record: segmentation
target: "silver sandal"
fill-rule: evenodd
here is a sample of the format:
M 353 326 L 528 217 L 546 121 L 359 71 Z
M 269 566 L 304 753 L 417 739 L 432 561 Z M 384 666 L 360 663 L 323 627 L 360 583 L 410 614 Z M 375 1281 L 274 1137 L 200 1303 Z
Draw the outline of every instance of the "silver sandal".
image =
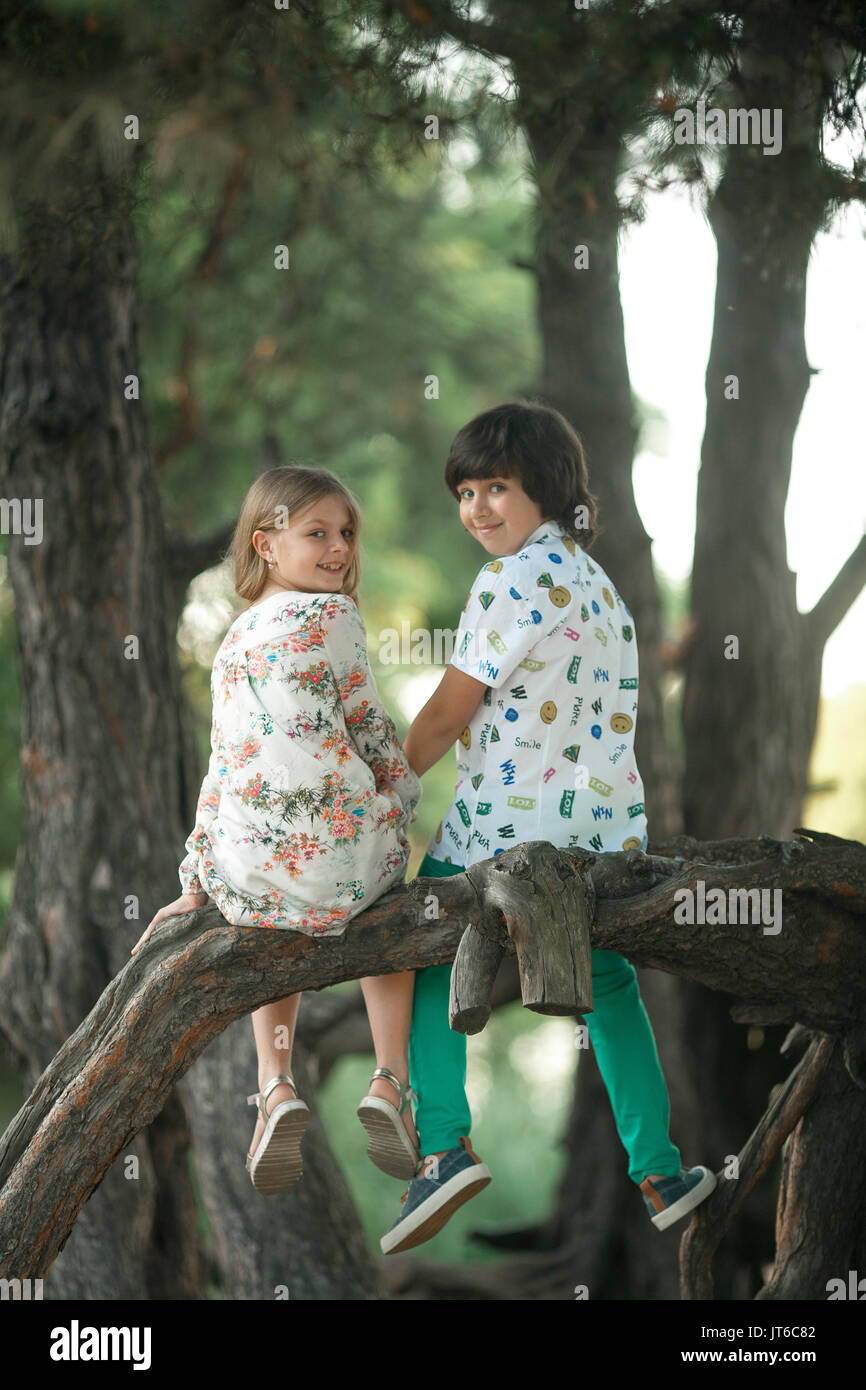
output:
M 380 1078 L 387 1080 L 396 1088 L 400 1097 L 399 1107 L 382 1098 L 368 1095 L 360 1103 L 357 1113 L 369 1137 L 367 1153 L 372 1162 L 390 1176 L 405 1179 L 414 1178 L 420 1159 L 420 1150 L 411 1140 L 402 1121 L 403 1114 L 409 1101 L 417 1101 L 417 1095 L 411 1087 L 404 1087 L 395 1075 L 385 1067 L 377 1067 L 370 1081 Z
M 311 1118 L 309 1107 L 300 1099 L 281 1102 L 268 1115 L 265 1101 L 278 1084 L 288 1084 L 298 1093 L 293 1078 L 286 1074 L 280 1074 L 269 1081 L 260 1093 L 255 1093 L 247 1098 L 248 1104 L 257 1104 L 265 1128 L 254 1155 L 247 1154 L 245 1165 L 255 1190 L 264 1195 L 272 1195 L 285 1190 L 296 1183 L 302 1175 L 303 1167 L 300 1144 Z

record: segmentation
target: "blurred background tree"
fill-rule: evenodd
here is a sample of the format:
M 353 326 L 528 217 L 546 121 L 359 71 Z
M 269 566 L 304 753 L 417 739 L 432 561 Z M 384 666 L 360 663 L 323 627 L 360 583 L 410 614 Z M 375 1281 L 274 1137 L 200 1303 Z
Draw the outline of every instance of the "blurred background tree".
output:
M 356 489 L 364 508 L 362 607 L 380 687 L 403 732 L 440 674 L 436 669 L 375 663 L 380 634 L 387 628 L 453 629 L 479 562 L 441 479 L 450 439 L 477 410 L 542 386 L 587 438 L 607 533 L 599 553 L 638 616 L 642 666 L 642 766 L 661 829 L 679 814 L 675 769 L 682 756 L 680 640 L 690 608 L 687 592 L 656 574 L 631 488 L 631 462 L 641 428 L 658 414 L 631 391 L 623 345 L 616 248 L 624 210 L 618 176 L 651 153 L 637 138 L 659 117 L 659 88 L 676 68 L 684 96 L 699 89 L 702 61 L 722 62 L 740 32 L 712 7 L 665 6 L 595 5 L 588 38 L 575 14 L 534 14 L 530 35 L 523 5 L 490 5 L 494 23 L 471 23 L 450 4 L 295 7 L 281 19 L 206 0 L 177 13 L 167 7 L 0 4 L 9 81 L 4 160 L 16 169 L 16 200 L 4 208 L 7 283 L 20 250 L 37 280 L 45 233 L 28 200 L 61 203 L 86 250 L 89 226 L 76 227 L 75 183 L 105 189 L 134 232 L 142 395 L 152 447 L 139 438 L 141 477 L 154 476 L 167 537 L 144 556 L 144 571 L 166 590 L 167 662 L 179 661 L 191 735 L 177 799 L 189 810 L 208 752 L 210 662 L 239 604 L 220 559 L 246 489 L 260 468 L 294 460 L 326 464 Z M 562 1146 L 577 1067 L 572 1024 L 528 1018 L 518 1004 L 504 1004 L 469 1050 L 475 1139 L 497 1176 L 471 1213 L 480 1223 L 523 1226 L 523 1248 L 567 1246 L 584 1215 L 553 1200 L 577 1153 L 574 1111 Z M 258 1297 L 272 1272 L 233 1274 L 226 1254 L 234 1220 L 246 1220 L 254 1253 L 274 1239 L 222 1168 L 241 1167 L 247 1116 L 227 1103 L 242 1091 L 237 1024 L 192 1069 L 182 1098 L 193 1142 L 176 1114 L 169 1132 L 181 1155 L 200 1149 L 191 1167 L 211 1292 Z M 321 1112 L 372 1244 L 395 1216 L 398 1186 L 368 1165 L 354 1111 L 372 1067 L 362 1027 L 321 1085 Z M 0 909 L 10 911 L 22 818 L 20 690 L 14 600 L 4 561 L 0 594 L 3 778 L 0 782 Z M 645 1219 L 639 1197 L 624 1203 L 625 1175 L 604 1218 L 594 1296 L 638 1296 L 649 1269 L 676 1287 L 674 1244 L 648 1229 L 629 1246 L 626 1228 Z M 832 760 L 840 726 L 825 708 L 815 765 L 817 783 L 839 782 L 804 810 L 805 822 L 863 838 L 866 759 L 845 748 L 846 781 Z M 600 1162 L 622 1162 L 603 1092 L 587 1079 L 582 1146 Z M 446 758 L 426 778 L 409 871 L 414 872 L 454 785 Z M 672 1012 L 660 1042 L 678 1123 L 690 1135 L 696 1100 L 676 1063 L 678 1018 Z M 497 1260 L 497 1248 L 471 1243 L 465 1219 L 422 1251 L 429 1261 Z M 163 831 L 144 921 L 175 889 L 165 858 L 192 826 L 181 812 L 171 835 Z M 298 1265 L 311 1273 L 308 1297 L 376 1296 L 376 1277 L 360 1255 L 344 1286 L 317 1287 L 308 1250 Z M 317 1220 L 300 1190 L 280 1204 L 285 1249 Z M 558 260 L 585 238 L 605 275 L 564 282 Z M 64 175 L 42 158 L 58 119 L 74 154 Z M 144 113 L 137 152 L 124 162 L 116 133 L 129 110 Z M 753 1280 L 766 1232 L 744 1235 L 746 1281 Z M 2 1089 L 9 1117 L 24 1097 L 10 1066 Z M 5 492 L 33 496 L 36 476 L 5 475 Z M 289 246 L 291 267 L 274 289 L 273 247 Z M 88 987 L 97 993 L 112 973 L 113 939 Z M 325 1190 L 337 1181 L 329 1154 L 316 1149 Z M 845 696 L 844 721 L 864 709 L 864 689 Z M 81 1290 L 81 1278 L 54 1270 L 53 1287 Z M 83 61 L 61 76 L 54 60 L 62 49 Z M 76 521 L 96 539 L 105 520 L 91 514 Z M 159 1278 L 150 1273 L 134 1296 L 158 1296 Z M 117 892 L 129 892 L 129 865 L 117 860 Z M 726 1287 L 748 1297 L 734 1260 Z M 438 141 L 423 135 L 431 111 L 441 122 Z M 214 1118 L 205 1101 L 216 1091 L 227 1113 Z M 157 1212 L 148 1240 L 157 1240 L 169 1214 Z M 77 1260 L 74 1232 L 58 1266 Z M 87 475 L 86 449 L 69 467 Z M 108 420 L 110 394 L 95 407 Z M 82 114 L 85 92 L 98 114 Z

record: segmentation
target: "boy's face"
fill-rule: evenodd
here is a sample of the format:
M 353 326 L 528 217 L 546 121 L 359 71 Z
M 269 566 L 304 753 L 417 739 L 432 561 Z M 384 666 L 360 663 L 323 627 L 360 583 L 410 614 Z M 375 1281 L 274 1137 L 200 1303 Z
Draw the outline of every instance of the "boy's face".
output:
M 517 477 L 495 477 L 484 479 L 465 478 L 458 486 L 461 522 L 492 556 L 500 557 L 518 553 L 528 536 L 545 520 L 540 506 L 525 493 Z

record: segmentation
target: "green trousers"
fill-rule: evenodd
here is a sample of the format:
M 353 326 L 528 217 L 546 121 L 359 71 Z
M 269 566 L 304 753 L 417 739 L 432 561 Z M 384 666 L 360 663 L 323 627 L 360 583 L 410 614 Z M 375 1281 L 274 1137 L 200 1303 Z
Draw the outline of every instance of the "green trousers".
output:
M 650 1172 L 672 1177 L 680 1172 L 681 1155 L 669 1139 L 669 1099 L 649 1019 L 644 1008 L 633 966 L 616 952 L 592 950 L 593 1012 L 586 1015 L 587 1030 L 612 1107 L 617 1131 L 628 1156 L 630 1179 L 639 1184 Z M 465 1092 L 466 1072 L 466 1037 L 449 1029 L 450 964 L 416 971 L 409 1058 L 410 1082 L 417 1095 L 416 1120 L 423 1155 L 457 1147 L 460 1137 L 470 1135 L 471 1117 Z M 425 856 L 418 877 L 444 877 L 464 871 L 461 866 L 442 863 Z

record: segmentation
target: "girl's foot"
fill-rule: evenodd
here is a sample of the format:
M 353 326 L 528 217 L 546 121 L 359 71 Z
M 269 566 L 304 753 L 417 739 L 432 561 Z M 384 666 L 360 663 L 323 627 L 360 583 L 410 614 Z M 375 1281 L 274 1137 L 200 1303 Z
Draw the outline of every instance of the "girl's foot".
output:
M 294 1100 L 298 1098 L 293 1087 L 285 1083 L 282 1083 L 272 1090 L 265 1103 L 266 1112 L 270 1115 L 276 1106 L 286 1101 Z M 249 1149 L 249 1157 L 254 1157 L 258 1145 L 264 1132 L 265 1125 L 259 1113 L 257 1120 L 252 1142 Z M 261 1091 L 267 1083 L 267 1079 L 258 1085 Z
M 397 1109 L 399 1108 L 398 1095 L 393 1084 L 384 1078 L 376 1078 L 371 1083 L 367 1095 L 375 1096 L 388 1102 Z M 411 1106 L 407 1104 L 402 1117 L 408 1136 L 413 1146 L 418 1147 L 418 1136 L 411 1111 Z M 408 1087 L 408 1077 L 395 1072 L 404 1087 Z
M 368 1137 L 367 1155 L 373 1164 L 388 1175 L 406 1180 L 413 1177 L 420 1161 L 417 1133 L 411 1111 L 411 1101 L 415 1099 L 415 1093 L 396 1073 L 385 1067 L 377 1067 L 372 1077 L 367 1095 L 362 1100 L 356 1112 Z

